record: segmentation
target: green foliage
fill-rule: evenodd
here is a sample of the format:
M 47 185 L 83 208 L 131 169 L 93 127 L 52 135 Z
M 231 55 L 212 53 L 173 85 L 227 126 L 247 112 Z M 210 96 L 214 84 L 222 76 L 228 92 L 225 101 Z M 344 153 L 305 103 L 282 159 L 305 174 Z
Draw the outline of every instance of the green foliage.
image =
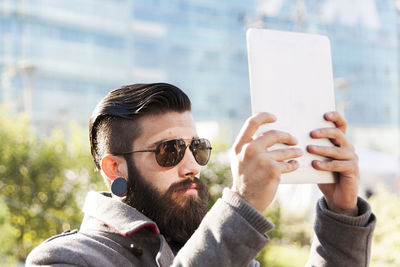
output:
M 281 233 L 279 237 L 279 244 L 284 244 L 291 245 L 299 247 L 309 247 L 311 244 L 313 233 L 313 222 L 309 218 L 305 218 L 304 215 L 306 213 L 297 214 L 292 211 L 281 211 L 282 214 L 280 218 L 278 218 L 279 222 L 279 229 Z
M 372 209 L 377 218 L 377 222 L 374 235 L 372 247 L 371 266 L 376 267 L 400 266 L 400 257 L 397 255 L 400 250 L 400 197 L 389 191 L 381 185 L 377 187 L 376 194 L 369 199 Z
M 209 163 L 201 170 L 201 174 L 200 178 L 208 184 L 210 191 L 210 198 L 209 207 L 211 207 L 215 202 L 222 194 L 223 188 L 227 187 L 231 187 L 232 177 L 229 160 L 229 152 L 217 152 L 213 151 L 213 153 Z
M 309 253 L 309 247 L 303 247 L 296 245 L 280 245 L 274 244 L 273 240 L 272 243 L 268 245 L 268 253 L 263 253 L 258 258 L 261 266 L 276 267 L 293 267 L 304 266 L 308 259 Z
M 275 228 L 272 231 L 268 232 L 268 236 L 271 240 L 269 244 L 259 253 L 256 259 L 259 261 L 261 266 L 283 267 L 284 266 L 303 266 L 307 260 L 309 251 L 310 242 L 312 234 L 312 223 L 304 218 L 302 217 L 296 216 L 290 213 L 283 211 L 279 202 L 276 201 L 269 206 L 264 215 L 266 217 L 275 224 Z
M 1 208 L 0 217 L 0 230 L 3 243 L 0 247 L 0 255 L 11 256 L 20 261 L 24 261 L 28 253 L 39 243 L 51 236 L 71 228 L 79 227 L 82 216 L 80 209 L 85 193 L 81 193 L 102 184 L 102 179 L 93 171 L 88 145 L 81 140 L 87 140 L 76 127 L 71 127 L 71 135 L 67 138 L 59 131 L 54 131 L 49 137 L 38 139 L 27 118 L 22 116 L 9 118 L 4 111 L 0 115 L 0 204 Z
M 200 176 L 201 180 L 205 181 L 209 187 L 210 191 L 210 196 L 209 209 L 213 206 L 215 202 L 222 194 L 223 189 L 226 187 L 231 187 L 232 183 L 232 176 L 230 168 L 230 162 L 229 145 L 224 138 L 224 134 L 216 138 L 218 139 L 212 142 L 212 152 L 211 157 L 209 162 L 206 166 L 202 168 Z
M 13 257 L 9 256 L 5 256 L 6 249 L 13 247 L 16 243 L 16 238 L 14 232 L 13 234 L 13 229 L 11 221 L 11 212 L 10 212 L 6 203 L 3 198 L 0 198 L 0 239 L 2 242 L 2 246 L 0 246 L 0 266 L 8 266 L 12 264 L 14 262 Z

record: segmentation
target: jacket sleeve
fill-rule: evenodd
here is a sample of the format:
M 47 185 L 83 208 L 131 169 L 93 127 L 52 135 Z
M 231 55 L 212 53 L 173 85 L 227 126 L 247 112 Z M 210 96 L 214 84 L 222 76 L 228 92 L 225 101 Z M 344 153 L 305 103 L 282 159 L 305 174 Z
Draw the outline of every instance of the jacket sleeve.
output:
M 317 204 L 316 220 L 314 227 L 315 234 L 310 253 L 310 258 L 306 265 L 307 266 L 317 267 L 322 266 L 326 267 L 341 266 L 363 267 L 368 266 L 370 257 L 370 251 L 374 227 L 375 227 L 376 219 L 369 205 L 365 200 L 358 198 L 359 216 L 353 217 L 338 214 L 328 210 L 325 200 L 322 197 Z
M 264 234 L 275 226 L 270 222 L 244 200 L 236 194 L 225 188 L 222 198 L 217 201 L 207 214 L 196 231 L 176 256 L 173 262 L 173 266 L 257 266 L 257 262 L 253 261 L 256 256 L 264 247 L 270 239 Z

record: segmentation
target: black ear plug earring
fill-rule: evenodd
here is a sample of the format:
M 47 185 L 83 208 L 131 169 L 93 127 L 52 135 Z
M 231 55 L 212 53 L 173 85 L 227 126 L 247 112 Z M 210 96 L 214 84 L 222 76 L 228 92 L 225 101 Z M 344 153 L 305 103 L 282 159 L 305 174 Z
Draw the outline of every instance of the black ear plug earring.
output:
M 127 192 L 127 180 L 121 177 L 117 177 L 119 178 L 114 179 L 111 184 L 111 190 L 112 194 L 117 195 L 115 196 L 121 197 L 125 196 Z

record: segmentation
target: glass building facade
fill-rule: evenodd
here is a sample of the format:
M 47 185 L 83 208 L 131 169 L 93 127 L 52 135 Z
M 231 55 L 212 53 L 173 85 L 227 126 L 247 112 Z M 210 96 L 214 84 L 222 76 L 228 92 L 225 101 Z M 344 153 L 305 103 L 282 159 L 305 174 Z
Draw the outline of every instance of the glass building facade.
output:
M 249 114 L 248 101 L 248 81 L 244 18 L 254 14 L 256 4 L 251 1 L 215 1 L 103 0 L 88 0 L 84 1 L 70 0 L 3 0 L 0 4 L 0 70 L 2 74 L 1 93 L 1 101 L 8 103 L 12 110 L 19 111 L 24 110 L 31 112 L 35 125 L 44 130 L 57 126 L 67 125 L 69 120 L 77 120 L 85 126 L 96 103 L 110 90 L 124 84 L 163 81 L 174 83 L 188 93 L 192 100 L 196 119 L 201 120 L 216 120 L 223 121 L 245 117 Z
M 262 27 L 281 30 L 309 32 L 327 35 L 331 40 L 336 92 L 337 108 L 345 113 L 350 124 L 359 127 L 392 127 L 398 134 L 399 124 L 399 26 L 396 0 L 359 0 L 355 1 L 335 0 L 253 0 L 249 1 L 151 0 L 1 0 L 0 5 L 0 100 L 8 104 L 13 111 L 27 111 L 32 113 L 33 122 L 41 129 L 47 130 L 55 126 L 66 126 L 72 119 L 86 125 L 94 106 L 108 91 L 123 84 L 164 81 L 173 83 L 182 88 L 192 99 L 195 119 L 203 121 L 215 120 L 231 130 L 233 137 L 250 112 L 250 103 L 245 33 L 247 27 Z

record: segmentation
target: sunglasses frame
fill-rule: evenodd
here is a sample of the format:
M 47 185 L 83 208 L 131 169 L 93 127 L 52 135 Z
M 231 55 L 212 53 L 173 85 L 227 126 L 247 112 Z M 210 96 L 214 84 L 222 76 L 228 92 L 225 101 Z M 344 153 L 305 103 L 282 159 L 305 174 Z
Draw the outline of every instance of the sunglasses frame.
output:
M 212 147 L 210 142 L 208 139 L 204 138 L 194 138 L 190 139 L 172 139 L 158 142 L 155 149 L 149 149 L 137 150 L 128 152 L 120 153 L 118 154 L 130 154 L 142 152 L 154 152 L 157 163 L 162 167 L 172 167 L 177 165 L 180 163 L 184 156 L 188 147 L 192 153 L 197 163 L 202 166 L 205 166 L 208 162 L 210 158 L 211 154 Z M 158 155 L 160 155 L 160 147 L 168 142 L 172 142 L 170 141 L 175 141 L 175 143 L 182 141 L 185 143 L 185 147 L 182 151 L 184 151 L 185 152 L 181 154 L 181 150 L 175 150 L 175 152 L 177 152 L 176 158 L 173 162 L 173 164 L 163 164 L 159 158 Z M 193 142 L 196 141 L 204 141 L 207 146 L 206 149 L 209 150 L 207 159 L 204 163 L 199 161 L 197 157 L 197 155 L 196 148 L 193 148 Z M 187 144 L 186 141 L 191 141 L 190 144 Z

